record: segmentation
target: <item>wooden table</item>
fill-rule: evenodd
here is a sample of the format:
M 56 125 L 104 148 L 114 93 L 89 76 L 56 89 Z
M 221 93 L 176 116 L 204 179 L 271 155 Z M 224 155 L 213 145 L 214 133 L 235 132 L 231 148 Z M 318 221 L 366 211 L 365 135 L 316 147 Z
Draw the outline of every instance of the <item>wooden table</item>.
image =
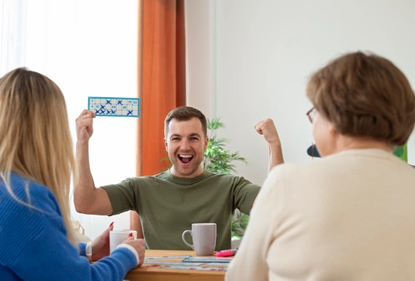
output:
M 142 266 L 134 269 L 129 272 L 125 278 L 125 280 L 134 281 L 194 281 L 223 281 L 226 271 L 216 271 L 194 270 L 181 269 L 163 268 L 153 263 L 145 263 Z M 177 256 L 195 256 L 194 251 L 183 251 L 161 250 L 146 250 L 146 257 Z M 184 258 L 179 257 L 176 259 L 169 259 L 170 261 L 179 262 Z

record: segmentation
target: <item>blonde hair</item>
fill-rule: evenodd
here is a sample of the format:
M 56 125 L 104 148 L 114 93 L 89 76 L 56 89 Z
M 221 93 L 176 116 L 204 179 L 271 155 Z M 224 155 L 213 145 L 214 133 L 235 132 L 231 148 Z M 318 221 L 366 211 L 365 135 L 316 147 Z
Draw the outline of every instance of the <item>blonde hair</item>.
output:
M 382 141 L 391 145 L 402 145 L 406 143 L 414 128 L 415 120 L 415 95 L 408 80 L 400 69 L 387 59 L 370 53 L 356 52 L 341 56 L 319 70 L 312 75 L 307 86 L 307 95 L 318 111 L 322 115 L 333 124 L 338 132 L 344 135 L 356 137 L 366 137 Z
M 39 73 L 30 71 L 25 68 L 17 68 L 0 79 L 0 176 L 10 194 L 18 201 L 30 207 L 30 202 L 24 202 L 16 197 L 10 184 L 10 176 L 13 172 L 47 187 L 53 192 L 60 206 L 63 218 L 67 231 L 67 238 L 74 244 L 75 237 L 70 218 L 69 198 L 71 174 L 75 167 L 72 142 L 69 129 L 66 105 L 64 97 L 58 86 L 47 77 Z M 29 185 L 26 185 L 26 193 L 29 194 Z

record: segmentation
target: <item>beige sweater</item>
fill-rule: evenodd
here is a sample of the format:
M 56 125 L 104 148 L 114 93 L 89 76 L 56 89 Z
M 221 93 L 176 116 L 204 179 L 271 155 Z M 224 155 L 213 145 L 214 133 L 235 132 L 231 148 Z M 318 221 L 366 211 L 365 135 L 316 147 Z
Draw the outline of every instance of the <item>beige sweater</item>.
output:
M 254 281 L 269 280 L 275 281 L 302 280 L 318 281 L 325 280 L 374 280 L 378 281 L 415 280 L 415 169 L 391 154 L 377 149 L 363 149 L 359 150 L 349 150 L 304 164 L 286 164 L 278 166 L 271 171 L 260 192 L 251 213 L 251 218 L 239 250 L 228 269 L 226 280 L 239 281 L 250 280 Z

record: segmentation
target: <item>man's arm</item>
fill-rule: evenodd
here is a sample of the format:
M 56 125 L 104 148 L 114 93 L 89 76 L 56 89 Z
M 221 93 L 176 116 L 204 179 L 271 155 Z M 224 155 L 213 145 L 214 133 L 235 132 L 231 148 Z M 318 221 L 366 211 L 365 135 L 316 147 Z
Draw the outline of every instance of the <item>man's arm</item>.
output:
M 76 146 L 76 156 L 77 172 L 74 178 L 74 203 L 76 210 L 81 213 L 103 215 L 111 215 L 113 211 L 111 203 L 105 190 L 101 188 L 96 188 L 93 179 L 90 168 L 89 159 L 89 140 L 93 133 L 93 119 L 95 115 L 92 111 L 84 110 L 76 120 L 77 141 Z
M 268 143 L 269 149 L 269 160 L 268 173 L 276 166 L 280 164 L 284 163 L 281 144 L 277 130 L 272 119 L 268 118 L 264 120 L 257 123 L 254 127 L 257 132 L 261 135 L 263 135 L 265 139 Z M 255 203 L 256 199 L 255 199 L 252 205 L 252 207 Z
M 255 130 L 261 135 L 263 135 L 269 146 L 269 162 L 268 171 L 271 171 L 274 166 L 284 163 L 281 144 L 279 136 L 276 128 L 272 119 L 268 118 L 262 121 L 261 121 L 254 126 Z

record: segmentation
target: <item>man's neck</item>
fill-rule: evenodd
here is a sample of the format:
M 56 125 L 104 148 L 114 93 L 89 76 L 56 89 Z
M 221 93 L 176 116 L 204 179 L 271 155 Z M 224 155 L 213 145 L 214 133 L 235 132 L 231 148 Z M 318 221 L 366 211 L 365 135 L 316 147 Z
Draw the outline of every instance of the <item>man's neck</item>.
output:
M 191 174 L 188 175 L 180 173 L 174 168 L 174 166 L 169 169 L 171 174 L 177 177 L 184 178 L 194 178 L 202 174 L 203 174 L 204 170 L 202 166 L 195 171 Z

